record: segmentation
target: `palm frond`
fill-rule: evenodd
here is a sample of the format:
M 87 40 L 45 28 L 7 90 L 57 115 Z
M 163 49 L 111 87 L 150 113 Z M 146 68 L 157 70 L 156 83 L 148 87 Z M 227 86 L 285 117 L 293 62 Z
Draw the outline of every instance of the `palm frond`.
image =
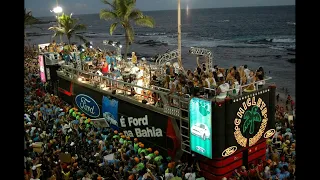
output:
M 114 9 L 115 7 L 114 0 L 112 1 L 114 2 L 109 2 L 109 0 L 101 0 L 101 2 L 108 5 L 112 8 Z
M 65 29 L 63 27 L 53 26 L 54 27 L 49 27 L 48 30 L 51 30 L 57 32 L 66 33 Z
M 75 34 L 75 38 L 76 37 L 85 43 L 87 43 L 88 42 L 84 36 L 79 34 Z
M 118 16 L 121 16 L 119 17 L 124 18 L 126 13 L 127 13 L 127 5 L 128 1 L 120 0 L 115 0 L 115 6 L 116 4 L 115 9 L 115 10 Z
M 138 18 L 134 20 L 136 25 L 139 25 L 140 26 L 153 28 L 155 26 L 155 22 L 153 18 L 149 16 L 144 16 L 139 18 Z
M 82 31 L 87 29 L 87 26 L 83 24 L 78 24 L 73 27 L 74 31 Z
M 55 32 L 52 37 L 52 38 L 62 35 L 63 35 L 65 34 L 60 31 L 55 31 Z
M 25 26 L 27 25 L 31 25 L 36 23 L 40 21 L 36 18 L 32 16 L 31 11 L 26 11 L 28 10 L 24 9 L 24 22 Z
M 126 4 L 125 3 L 126 9 L 125 17 L 128 18 L 131 14 L 131 13 L 134 9 L 136 4 L 134 4 L 136 3 L 131 0 L 128 0 Z
M 113 23 L 110 27 L 110 34 L 111 36 L 117 27 L 118 23 L 116 22 L 117 23 Z
M 129 19 L 137 19 L 141 17 L 143 17 L 143 13 L 139 10 L 137 9 L 133 9 L 135 10 L 132 10 L 129 16 Z
M 113 20 L 117 18 L 117 14 L 111 11 L 112 10 L 102 9 L 100 12 L 100 19 L 109 20 Z

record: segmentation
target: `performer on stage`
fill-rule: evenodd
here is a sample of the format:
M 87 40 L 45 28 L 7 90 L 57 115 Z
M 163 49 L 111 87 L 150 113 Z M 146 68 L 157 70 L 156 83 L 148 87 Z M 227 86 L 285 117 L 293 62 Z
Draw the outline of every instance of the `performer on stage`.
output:
M 137 64 L 137 55 L 136 57 L 135 52 L 132 52 L 132 60 L 131 60 L 133 64 Z
M 136 85 L 142 87 L 144 86 L 144 76 L 143 78 L 144 72 L 144 67 L 142 66 L 138 67 L 140 68 L 140 72 L 139 70 L 138 73 L 136 75 L 137 81 Z M 135 92 L 140 95 L 143 95 L 143 90 L 144 89 L 140 88 L 135 87 Z

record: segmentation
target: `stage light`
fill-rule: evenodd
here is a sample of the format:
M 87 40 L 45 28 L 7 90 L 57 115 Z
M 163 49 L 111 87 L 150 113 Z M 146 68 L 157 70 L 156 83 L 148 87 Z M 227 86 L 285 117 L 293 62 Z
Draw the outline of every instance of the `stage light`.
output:
M 119 48 L 122 48 L 122 45 L 119 45 Z

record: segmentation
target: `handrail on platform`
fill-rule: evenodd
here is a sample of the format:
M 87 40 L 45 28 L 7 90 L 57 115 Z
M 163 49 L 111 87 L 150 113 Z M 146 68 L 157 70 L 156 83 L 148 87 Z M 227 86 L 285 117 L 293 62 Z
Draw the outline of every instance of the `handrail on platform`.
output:
M 115 79 L 111 74 L 107 76 L 103 76 L 71 67 L 67 65 L 62 65 L 57 72 L 58 75 L 66 77 L 71 79 L 76 80 L 80 83 L 82 83 L 93 86 L 94 88 L 98 88 L 107 92 L 115 93 L 118 95 L 123 95 L 129 98 L 142 102 L 142 100 L 150 100 L 159 108 L 169 107 L 178 109 L 187 110 L 187 106 L 184 104 L 188 104 L 192 96 L 185 94 L 181 95 L 177 95 L 177 93 L 171 93 L 169 89 L 152 85 L 148 87 L 143 87 L 130 83 Z M 231 98 L 235 98 L 239 96 L 242 96 L 244 88 L 253 84 L 255 88 L 251 93 L 255 92 L 259 89 L 259 85 L 265 85 L 265 82 L 272 79 L 271 77 L 268 77 L 263 80 L 255 82 L 250 84 L 239 86 L 239 89 L 234 88 L 228 90 L 228 96 Z M 144 93 L 138 94 L 138 98 L 134 98 L 131 93 L 133 88 L 139 88 L 144 90 Z M 212 101 L 216 101 L 216 89 L 206 88 L 202 88 L 213 93 L 213 97 L 208 98 L 203 97 L 201 98 L 207 99 L 211 99 Z M 238 90 L 238 94 L 233 93 L 235 89 Z

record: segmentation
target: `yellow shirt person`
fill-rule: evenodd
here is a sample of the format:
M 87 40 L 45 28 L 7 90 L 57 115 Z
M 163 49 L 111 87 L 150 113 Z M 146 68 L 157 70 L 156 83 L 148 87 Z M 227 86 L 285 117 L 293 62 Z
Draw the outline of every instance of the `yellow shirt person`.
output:
M 132 62 L 133 64 L 137 64 L 137 55 L 136 57 L 135 52 L 132 52 Z

